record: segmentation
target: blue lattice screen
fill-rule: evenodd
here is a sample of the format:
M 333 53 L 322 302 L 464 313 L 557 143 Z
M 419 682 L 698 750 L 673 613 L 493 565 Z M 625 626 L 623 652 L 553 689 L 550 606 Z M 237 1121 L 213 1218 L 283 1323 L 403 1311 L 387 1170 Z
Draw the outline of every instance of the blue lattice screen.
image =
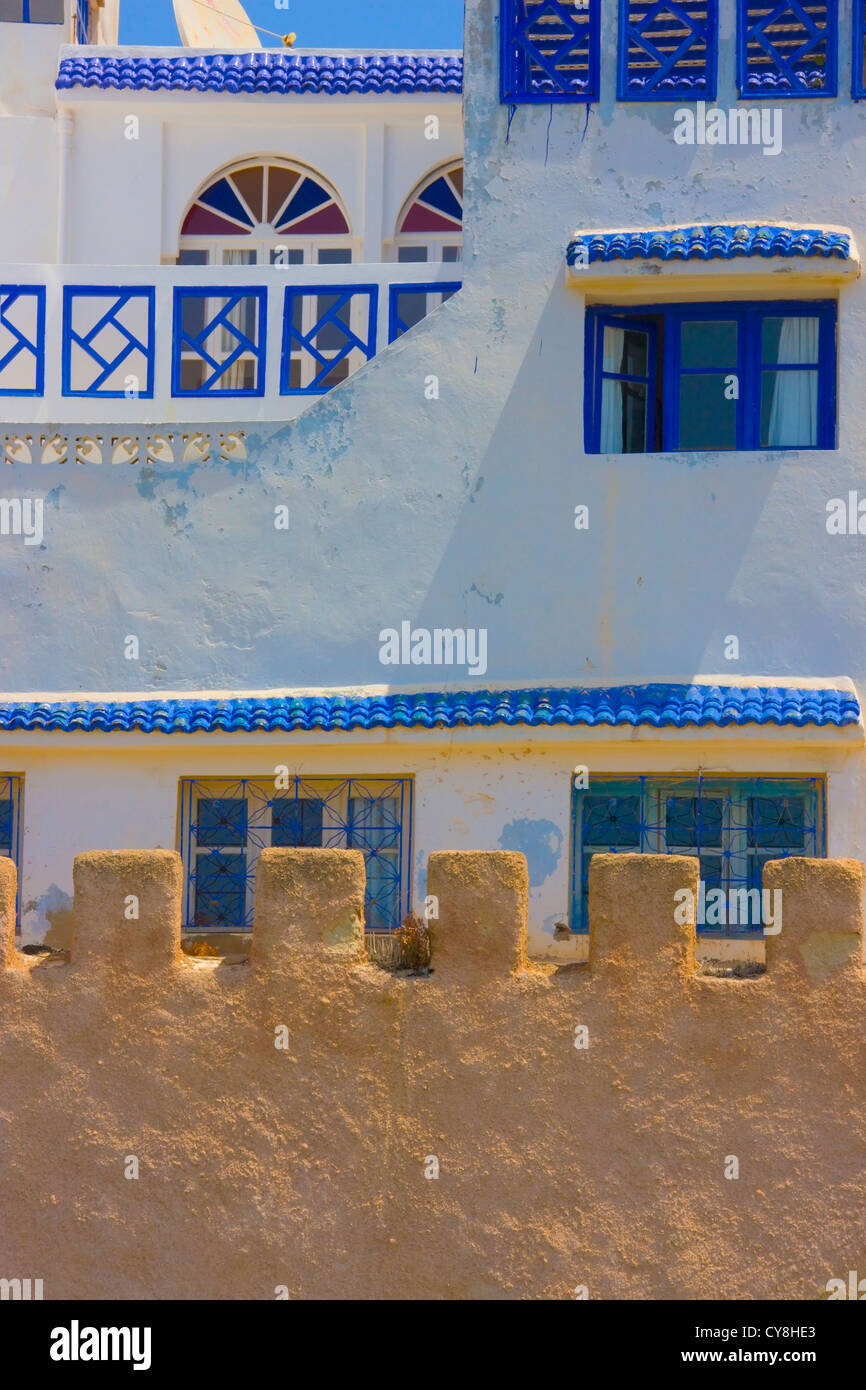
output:
M 716 94 L 717 42 L 718 19 L 717 0 L 662 0 L 620 0 L 619 55 L 619 78 L 618 95 L 620 100 L 714 99 Z
M 837 47 L 838 9 L 837 0 L 812 3 L 808 0 L 783 0 L 779 3 L 750 3 L 746 0 L 739 0 L 738 29 L 738 74 L 740 95 L 758 97 L 833 96 L 837 89 Z
M 181 788 L 182 853 L 186 874 L 184 930 L 249 932 L 253 928 L 255 871 L 260 850 L 268 847 L 357 849 L 364 853 L 367 876 L 365 915 L 367 930 L 394 930 L 408 910 L 411 844 L 411 779 L 332 779 L 289 777 L 270 781 L 257 779 L 183 781 Z
M 638 852 L 688 855 L 700 859 L 700 876 L 707 888 L 726 891 L 760 889 L 765 862 L 795 855 L 822 857 L 825 853 L 824 783 L 819 778 L 775 778 L 729 779 L 697 776 L 686 778 L 592 778 L 587 789 L 575 787 L 573 814 L 572 930 L 588 931 L 588 879 L 590 862 L 594 853 Z M 736 929 L 699 926 L 697 930 L 729 935 L 760 934 L 760 924 Z
M 502 0 L 501 19 L 501 100 L 507 103 L 539 102 L 596 101 L 599 94 L 601 0 Z

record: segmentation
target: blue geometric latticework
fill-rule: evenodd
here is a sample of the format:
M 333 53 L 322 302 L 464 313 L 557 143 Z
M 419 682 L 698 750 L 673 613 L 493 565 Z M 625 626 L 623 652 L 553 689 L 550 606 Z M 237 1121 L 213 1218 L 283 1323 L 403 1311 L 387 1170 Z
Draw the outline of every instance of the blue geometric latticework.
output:
M 501 0 L 501 100 L 506 104 L 596 101 L 599 94 L 601 0 Z
M 389 295 L 389 342 L 393 342 L 418 323 L 436 307 L 451 297 L 462 288 L 462 282 L 434 283 L 436 282 L 412 284 L 391 284 Z
M 53 702 L 19 701 L 0 704 L 0 731 L 154 732 L 163 734 L 277 732 L 395 728 L 442 728 L 506 726 L 648 726 L 656 728 L 741 727 L 748 725 L 843 727 L 859 724 L 860 704 L 852 690 L 821 687 L 652 684 L 645 686 L 467 691 L 349 697 L 339 695 L 244 697 L 229 699 L 190 698 L 162 700 Z
M 741 96 L 765 97 L 770 98 L 837 95 L 837 52 L 838 0 L 782 0 L 774 5 L 771 0 L 760 3 L 738 0 L 738 83 Z
M 0 284 L 0 396 L 19 395 L 35 396 L 43 394 L 44 386 L 45 337 L 45 313 L 46 291 L 44 286 L 29 287 Z
M 376 354 L 378 287 L 374 285 L 360 286 L 321 286 L 314 291 L 286 288 L 285 299 L 281 380 L 281 395 L 314 395 L 326 393 L 344 379 L 353 365 L 349 354 L 357 350 L 366 362 Z M 305 306 L 314 305 L 315 320 L 309 328 L 304 325 Z M 358 332 L 352 327 L 355 320 Z
M 460 54 L 413 54 L 315 55 L 268 50 L 246 53 L 202 54 L 181 57 L 116 55 L 64 57 L 60 62 L 56 87 L 65 91 L 78 86 L 105 90 L 217 92 L 285 96 L 309 94 L 340 95 L 372 94 L 461 93 L 463 84 L 463 60 Z
M 573 809 L 575 854 L 572 869 L 572 928 L 587 931 L 589 866 L 594 854 L 629 852 L 684 855 L 699 859 L 702 890 L 698 905 L 697 932 L 718 935 L 753 935 L 762 931 L 759 897 L 753 891 L 761 888 L 765 863 L 790 856 L 824 857 L 825 847 L 824 785 L 821 778 L 730 778 L 698 775 L 690 777 L 589 778 L 589 787 L 575 786 Z M 720 889 L 726 898 L 726 911 L 719 912 Z
M 569 266 L 637 259 L 683 260 L 690 259 L 706 260 L 756 256 L 789 258 L 806 257 L 850 259 L 851 244 L 849 235 L 818 228 L 731 225 L 702 225 L 662 229 L 589 233 L 575 237 L 566 249 Z
M 263 396 L 265 388 L 265 335 L 267 292 L 265 287 L 244 288 L 237 290 L 217 286 L 206 289 L 174 288 L 172 395 L 187 397 L 236 397 Z
M 288 776 L 268 781 L 241 779 L 224 782 L 184 780 L 181 787 L 182 853 L 186 874 L 184 922 L 186 930 L 249 931 L 253 927 L 255 874 L 260 851 L 267 848 L 332 848 L 360 850 L 364 856 L 367 876 L 365 918 L 367 930 L 394 930 L 408 911 L 408 867 L 410 860 L 411 788 L 410 779 L 329 779 Z
M 715 99 L 718 13 L 716 0 L 620 0 L 619 57 L 619 78 L 618 95 L 620 100 Z
M 66 286 L 63 292 L 62 389 L 64 396 L 122 398 L 128 394 L 124 379 L 134 378 L 133 390 L 138 397 L 149 398 L 153 396 L 155 296 L 154 288 L 90 287 Z

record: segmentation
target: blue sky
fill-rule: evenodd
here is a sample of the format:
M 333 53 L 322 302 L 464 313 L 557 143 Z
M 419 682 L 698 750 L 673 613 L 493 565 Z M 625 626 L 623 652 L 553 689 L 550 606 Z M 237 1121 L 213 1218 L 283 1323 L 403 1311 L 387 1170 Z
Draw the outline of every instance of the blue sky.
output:
M 464 4 L 462 0 L 364 0 L 290 0 L 289 9 L 277 8 L 273 0 L 242 0 L 251 21 L 279 33 L 294 31 L 297 35 L 297 47 L 358 48 L 461 48 Z M 120 43 L 125 44 L 176 45 L 180 43 L 174 18 L 172 0 L 121 0 Z M 277 44 L 278 40 L 261 35 L 263 44 Z

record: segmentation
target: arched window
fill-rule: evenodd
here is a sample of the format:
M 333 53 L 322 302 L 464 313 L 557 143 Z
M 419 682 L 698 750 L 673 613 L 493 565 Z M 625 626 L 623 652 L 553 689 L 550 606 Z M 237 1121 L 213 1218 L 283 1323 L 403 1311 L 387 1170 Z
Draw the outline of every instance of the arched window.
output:
M 198 193 L 186 213 L 180 234 L 180 264 L 242 265 L 247 264 L 344 264 L 352 261 L 353 244 L 347 215 L 335 191 L 316 173 L 284 160 L 270 159 L 239 164 L 221 172 Z
M 459 162 L 449 166 L 441 167 L 427 176 L 411 195 L 398 218 L 395 242 L 395 259 L 401 262 L 460 262 L 462 257 L 463 185 L 463 164 Z

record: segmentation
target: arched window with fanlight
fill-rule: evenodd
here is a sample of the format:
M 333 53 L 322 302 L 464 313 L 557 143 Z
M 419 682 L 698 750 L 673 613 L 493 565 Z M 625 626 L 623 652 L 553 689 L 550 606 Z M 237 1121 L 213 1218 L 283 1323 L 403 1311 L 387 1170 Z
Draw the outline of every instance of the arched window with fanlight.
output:
M 463 166 L 460 161 L 431 172 L 416 188 L 403 206 L 397 222 L 393 259 L 403 263 L 448 262 L 454 263 L 462 261 L 463 189 Z
M 337 193 L 318 173 L 286 160 L 270 159 L 241 162 L 212 177 L 193 199 L 182 222 L 179 263 L 198 265 L 275 265 L 346 264 L 352 261 L 355 248 L 347 214 Z

